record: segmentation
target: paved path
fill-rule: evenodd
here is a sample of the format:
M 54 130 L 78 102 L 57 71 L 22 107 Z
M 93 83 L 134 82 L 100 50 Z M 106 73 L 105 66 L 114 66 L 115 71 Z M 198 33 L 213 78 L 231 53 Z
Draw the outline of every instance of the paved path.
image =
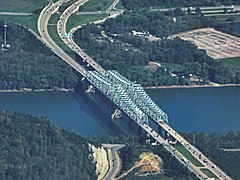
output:
M 29 13 L 19 12 L 0 12 L 0 15 L 5 15 L 18 16 L 30 16 L 35 15 L 33 13 Z
M 53 41 L 48 32 L 48 23 L 50 18 L 52 14 L 58 10 L 59 6 L 61 6 L 67 0 L 59 0 L 58 2 L 54 3 L 50 2 L 48 6 L 46 6 L 41 12 L 38 21 L 38 30 L 41 37 L 41 40 L 57 55 L 66 62 L 77 71 L 84 76 L 86 75 L 87 71 L 81 66 L 73 59 L 66 53 Z
M 119 149 L 120 149 L 126 145 L 118 144 L 103 144 L 103 147 L 108 149 L 109 154 L 108 158 L 109 160 L 109 164 L 110 166 L 108 171 L 105 177 L 103 178 L 106 180 L 111 180 L 116 178 L 118 172 L 120 171 L 121 167 L 121 160 L 118 154 Z
M 43 41 L 54 52 L 70 65 L 84 76 L 86 75 L 86 70 L 77 63 L 70 57 L 59 47 L 56 44 L 51 38 L 48 33 L 48 22 L 52 14 L 57 11 L 64 1 L 60 0 L 56 3 L 51 3 L 43 9 L 39 17 L 38 24 L 38 29 Z M 60 36 L 67 45 L 81 56 L 85 60 L 90 64 L 96 69 L 104 74 L 105 70 L 94 62 L 87 54 L 82 51 L 80 47 L 72 43 L 74 42 L 71 35 L 64 39 L 66 32 L 66 25 L 67 21 L 71 14 L 77 11 L 78 7 L 89 0 L 79 0 L 72 5 L 67 8 L 61 16 L 57 26 L 57 30 Z M 162 122 L 158 124 L 160 126 L 181 144 L 187 149 L 189 149 L 193 156 L 196 157 L 200 154 L 203 155 L 199 162 L 203 162 L 203 166 L 213 172 L 220 179 L 232 179 L 228 176 L 214 164 L 197 149 L 190 144 L 169 126 L 165 123 Z M 165 147 L 166 151 L 167 150 L 183 164 L 189 168 L 193 172 L 201 179 L 207 178 L 207 176 L 197 167 L 190 162 L 179 152 L 172 146 L 167 142 L 147 125 L 145 124 L 138 124 L 142 128 L 156 140 Z M 109 172 L 105 178 L 110 179 L 114 178 L 119 169 L 120 160 L 117 153 L 118 147 L 112 147 L 111 149 L 110 156 L 112 160 L 110 165 Z M 221 176 L 219 176 L 219 172 L 221 172 Z M 221 177 L 225 175 L 225 178 Z M 207 163 L 204 162 L 207 160 Z M 114 1 L 115 3 L 118 1 Z
M 236 152 L 240 151 L 240 148 L 234 148 L 232 149 L 221 149 L 224 151 L 232 152 Z

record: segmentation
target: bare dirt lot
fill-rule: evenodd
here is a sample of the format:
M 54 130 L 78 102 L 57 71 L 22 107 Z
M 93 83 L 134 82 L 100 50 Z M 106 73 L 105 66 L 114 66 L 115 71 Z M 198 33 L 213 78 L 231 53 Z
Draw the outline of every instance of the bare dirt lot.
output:
M 199 49 L 203 49 L 206 50 L 207 54 L 211 57 L 215 59 L 219 59 L 232 57 L 236 57 L 240 56 L 240 38 L 215 30 L 211 28 L 201 28 L 203 29 L 198 29 L 181 33 L 175 34 L 170 36 L 169 38 L 173 39 L 177 37 L 180 37 L 181 39 L 189 41 L 196 45 Z

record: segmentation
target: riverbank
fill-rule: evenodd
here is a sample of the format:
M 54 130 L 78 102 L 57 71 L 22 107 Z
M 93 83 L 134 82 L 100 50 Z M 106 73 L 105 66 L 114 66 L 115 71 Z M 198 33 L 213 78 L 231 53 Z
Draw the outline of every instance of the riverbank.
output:
M 75 90 L 73 89 L 60 88 L 46 89 L 39 89 L 35 90 L 30 88 L 24 88 L 22 89 L 16 89 L 6 90 L 0 89 L 0 93 L 3 92 L 49 92 L 53 91 L 60 92 L 72 92 Z
M 147 86 L 143 88 L 146 89 L 160 89 L 175 88 L 200 88 L 215 87 L 236 87 L 240 86 L 240 84 L 219 84 L 213 83 L 215 84 L 198 85 L 181 85 L 165 86 Z
M 162 89 L 183 88 L 199 88 L 216 87 L 236 87 L 240 86 L 240 84 L 223 84 L 211 83 L 213 84 L 199 85 L 182 85 L 164 86 L 145 86 L 144 89 Z M 35 90 L 28 88 L 24 88 L 22 89 L 2 90 L 0 88 L 0 93 L 3 92 L 54 92 L 52 91 L 61 92 L 74 92 L 74 89 L 59 88 L 49 89 L 41 89 Z

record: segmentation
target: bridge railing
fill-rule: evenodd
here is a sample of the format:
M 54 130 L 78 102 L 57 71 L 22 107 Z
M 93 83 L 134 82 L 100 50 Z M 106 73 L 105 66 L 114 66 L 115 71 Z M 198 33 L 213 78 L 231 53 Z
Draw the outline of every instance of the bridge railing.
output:
M 153 101 L 148 95 L 140 84 L 135 84 L 137 83 L 132 82 L 123 76 L 118 73 L 117 71 L 111 70 L 112 71 L 107 71 L 107 76 L 110 81 L 114 84 L 120 84 L 125 89 L 127 93 L 136 104 L 151 118 L 155 121 L 160 122 L 158 121 L 163 121 L 168 122 L 168 118 L 167 114 L 162 111 Z
M 148 125 L 148 118 L 146 114 L 140 109 L 138 108 L 125 91 L 126 90 L 120 86 L 122 85 L 116 85 L 104 77 L 99 73 L 95 71 L 88 71 L 86 78 L 106 96 L 124 112 L 132 119 L 137 123 L 144 124 L 142 123 L 147 123 Z

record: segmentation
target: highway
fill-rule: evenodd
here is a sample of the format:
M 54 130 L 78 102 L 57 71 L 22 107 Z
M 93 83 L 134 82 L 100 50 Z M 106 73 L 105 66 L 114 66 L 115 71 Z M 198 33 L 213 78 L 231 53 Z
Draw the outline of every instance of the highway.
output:
M 231 6 L 211 6 L 213 7 L 209 6 L 211 7 L 200 7 L 201 11 L 217 10 L 227 8 L 229 9 L 233 7 Z M 176 9 L 176 7 L 172 8 L 162 8 L 152 9 L 149 11 L 167 11 Z M 189 8 L 192 10 L 194 10 L 198 7 L 179 7 L 184 11 L 187 11 L 188 9 Z M 239 4 L 238 6 L 234 6 L 233 10 L 236 11 L 234 10 L 239 10 L 240 8 Z
M 77 71 L 84 76 L 86 75 L 87 71 L 81 66 L 73 59 L 58 46 L 51 38 L 48 32 L 48 23 L 51 16 L 53 12 L 54 12 L 63 4 L 64 0 L 59 0 L 58 2 L 54 3 L 50 2 L 49 5 L 44 8 L 41 12 L 39 16 L 38 23 L 38 30 L 41 37 L 41 40 L 57 55 L 66 62 Z
M 70 36 L 72 35 L 68 34 L 67 35 L 66 29 L 67 21 L 71 15 L 77 11 L 81 5 L 82 5 L 88 1 L 89 0 L 79 0 L 65 10 L 60 17 L 60 19 L 57 24 L 57 30 L 59 35 L 66 45 L 67 45 L 83 59 L 83 61 L 84 61 L 89 64 L 95 69 L 99 72 L 104 76 L 105 76 L 107 72 L 97 63 L 80 48 L 73 40 Z
M 197 167 L 189 161 L 179 152 L 171 145 L 166 141 L 155 131 L 149 126 L 145 124 L 141 125 L 140 123 L 140 125 L 148 134 L 152 136 L 153 140 L 154 138 L 158 143 L 163 145 L 165 149 L 173 155 L 179 162 L 185 166 L 191 171 L 195 174 L 196 174 L 199 179 L 207 179 L 208 177 L 201 171 L 200 171 L 199 167 Z
M 104 178 L 104 179 L 108 180 L 113 179 L 115 179 L 118 172 L 120 171 L 121 167 L 121 162 L 120 158 L 118 154 L 119 149 L 120 149 L 126 145 L 118 144 L 103 144 L 103 147 L 109 150 L 109 154 L 108 158 L 109 160 L 109 164 L 110 166 L 108 171 Z
M 58 9 L 66 0 L 61 0 L 55 3 L 50 2 L 48 6 L 47 6 L 42 10 L 38 20 L 38 29 L 41 36 L 41 40 L 56 54 L 71 66 L 85 77 L 87 72 L 87 71 L 68 55 L 53 41 L 49 35 L 48 30 L 48 23 L 50 18 L 52 14 L 56 12 Z M 79 7 L 89 0 L 79 0 L 70 6 L 64 11 L 59 20 L 57 24 L 57 32 L 64 42 L 66 44 L 81 57 L 82 57 L 85 62 L 90 65 L 105 77 L 107 71 L 99 65 L 90 57 L 74 42 L 71 34 L 67 34 L 66 27 L 67 21 L 71 15 L 77 11 Z M 175 139 L 187 149 L 191 152 L 194 157 L 198 159 L 202 162 L 203 166 L 211 171 L 220 179 L 232 179 L 228 176 L 218 167 L 205 156 L 196 148 L 194 147 L 176 132 L 172 128 L 162 121 L 156 123 L 160 126 Z M 190 162 L 180 153 L 172 146 L 146 124 L 137 123 L 141 127 L 157 141 L 161 144 L 163 144 L 164 148 L 166 149 L 183 164 L 188 167 L 188 169 L 195 173 L 200 179 L 206 179 L 207 177 L 200 169 Z M 118 167 L 118 161 L 111 161 L 113 162 L 110 170 L 106 178 L 111 178 L 115 176 L 115 172 L 117 171 Z M 116 154 L 117 149 L 113 148 L 112 153 L 114 159 L 116 160 Z M 201 153 L 201 159 L 198 158 Z
M 164 122 L 159 121 L 159 122 L 156 123 L 160 126 L 176 140 L 183 146 L 197 159 L 208 169 L 212 172 L 220 179 L 227 179 L 231 180 L 232 178 L 230 177 L 215 164 L 201 152 L 187 141 L 179 134 L 175 131 L 167 124 Z
M 66 45 L 70 48 L 82 58 L 83 60 L 84 61 L 104 76 L 105 76 L 107 72 L 96 62 L 89 56 L 74 42 L 73 38 L 73 34 L 77 28 L 74 28 L 69 31 L 71 32 L 67 32 L 66 28 L 69 17 L 73 14 L 78 11 L 79 7 L 81 6 L 89 0 L 79 0 L 67 8 L 62 14 L 57 24 L 57 28 L 58 32 L 59 35 Z M 109 14 L 110 15 L 102 20 L 97 21 L 96 23 L 99 23 L 104 21 L 109 18 L 113 18 L 117 16 L 122 13 L 123 13 L 123 10 L 115 11 L 111 11 L 109 10 L 115 9 L 116 4 L 120 1 L 119 0 L 115 0 L 112 4 L 107 10 L 102 12 L 102 13 L 107 14 Z M 92 13 L 94 12 L 83 12 L 81 13 L 86 14 Z M 98 12 L 97 12 L 94 13 L 98 14 L 102 14 Z M 82 26 L 78 26 L 79 29 Z

